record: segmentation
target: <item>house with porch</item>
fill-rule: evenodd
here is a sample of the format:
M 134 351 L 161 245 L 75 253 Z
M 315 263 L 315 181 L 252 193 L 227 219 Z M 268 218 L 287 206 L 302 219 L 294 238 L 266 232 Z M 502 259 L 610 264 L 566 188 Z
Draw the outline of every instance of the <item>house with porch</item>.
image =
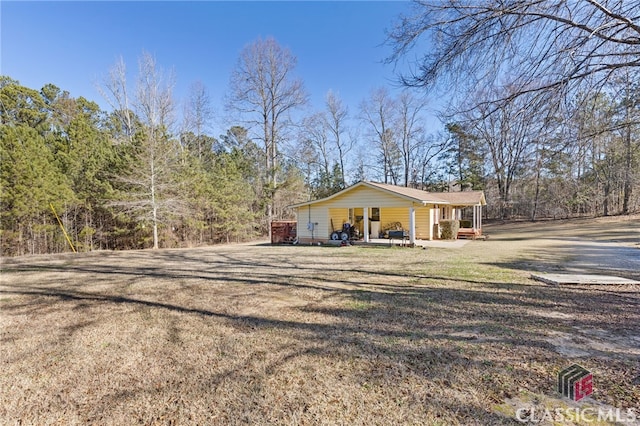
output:
M 482 208 L 486 203 L 484 193 L 480 191 L 472 191 L 437 193 L 393 185 L 366 181 L 361 181 L 326 198 L 299 203 L 291 206 L 296 213 L 297 229 L 297 238 L 299 243 L 326 242 L 335 238 L 336 231 L 342 231 L 347 223 L 366 242 L 382 237 L 384 231 L 388 229 L 400 229 L 406 232 L 410 244 L 415 244 L 416 240 L 434 240 L 440 237 L 439 224 L 441 220 L 469 218 L 473 235 L 481 235 L 482 225 Z

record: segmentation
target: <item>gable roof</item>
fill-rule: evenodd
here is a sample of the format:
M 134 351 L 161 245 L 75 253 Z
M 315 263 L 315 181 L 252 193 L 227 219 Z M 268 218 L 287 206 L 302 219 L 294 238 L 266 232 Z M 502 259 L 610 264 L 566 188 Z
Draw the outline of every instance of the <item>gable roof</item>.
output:
M 289 207 L 296 208 L 316 203 L 325 202 L 342 195 L 356 188 L 363 186 L 384 192 L 412 202 L 422 203 L 423 205 L 430 204 L 474 205 L 481 204 L 486 204 L 484 201 L 484 194 L 480 191 L 469 191 L 454 193 L 432 193 L 417 189 L 381 183 L 365 181 L 361 181 L 330 196 L 320 199 L 294 204 Z M 449 194 L 461 194 L 453 196 Z
M 413 188 L 399 186 L 374 182 L 365 182 L 368 186 L 388 192 L 392 194 L 402 196 L 424 204 L 449 204 L 447 200 L 441 197 L 440 198 L 441 193 L 429 193 L 429 192 Z

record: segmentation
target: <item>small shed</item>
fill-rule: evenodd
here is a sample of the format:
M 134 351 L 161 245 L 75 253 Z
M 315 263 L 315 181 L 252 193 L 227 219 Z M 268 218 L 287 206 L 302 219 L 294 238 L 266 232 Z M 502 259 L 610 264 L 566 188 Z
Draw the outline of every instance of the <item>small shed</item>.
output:
M 412 188 L 367 181 L 361 181 L 341 191 L 328 197 L 296 204 L 292 206 L 297 216 L 297 238 L 300 243 L 317 242 L 327 242 L 334 231 L 342 229 L 346 223 L 355 228 L 363 241 L 367 242 L 381 237 L 386 229 L 402 230 L 408 233 L 409 243 L 413 244 L 417 239 L 430 240 L 439 239 L 439 221 L 447 219 L 461 219 L 464 211 L 472 210 L 472 228 L 481 230 L 482 206 L 486 205 L 484 194 L 480 191 L 467 191 L 452 193 L 434 193 Z
M 274 244 L 289 243 L 293 243 L 297 236 L 297 221 L 272 221 L 271 224 L 271 243 Z

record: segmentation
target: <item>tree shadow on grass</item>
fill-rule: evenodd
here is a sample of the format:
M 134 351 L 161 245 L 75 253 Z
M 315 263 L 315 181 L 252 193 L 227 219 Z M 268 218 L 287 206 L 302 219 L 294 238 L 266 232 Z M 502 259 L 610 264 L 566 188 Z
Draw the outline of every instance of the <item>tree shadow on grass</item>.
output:
M 320 360 L 350 359 L 354 357 L 364 365 L 355 376 L 361 385 L 370 387 L 377 392 L 393 393 L 393 372 L 400 365 L 412 375 L 418 375 L 433 384 L 427 386 L 455 386 L 453 382 L 463 379 L 466 370 L 487 370 L 487 366 L 481 361 L 467 356 L 448 346 L 453 342 L 469 342 L 469 337 L 445 333 L 436 326 L 428 327 L 408 321 L 401 324 L 394 322 L 392 329 L 386 326 L 400 315 L 410 315 L 402 312 L 392 312 L 380 305 L 391 300 L 361 291 L 348 293 L 358 299 L 366 300 L 376 304 L 375 308 L 363 310 L 359 308 L 355 310 L 303 309 L 303 312 L 321 314 L 340 318 L 338 323 L 291 321 L 248 315 L 238 315 L 128 297 L 90 293 L 73 290 L 53 290 L 49 288 L 30 287 L 29 290 L 1 290 L 5 294 L 48 298 L 50 304 L 86 303 L 123 305 L 164 310 L 178 314 L 195 315 L 224 321 L 241 333 L 252 333 L 270 329 L 291 332 L 296 336 L 301 348 L 269 363 L 264 369 L 267 375 L 276 374 L 285 365 L 295 359 L 305 356 Z M 491 411 L 474 397 L 470 403 L 464 403 L 462 391 L 454 411 L 465 423 L 480 418 L 480 423 L 503 424 L 513 423 L 510 419 Z M 246 364 L 216 374 L 209 379 L 209 386 L 213 386 L 230 377 L 252 378 L 252 383 L 259 388 L 264 386 L 265 377 L 253 373 L 249 359 Z M 502 337 L 491 342 L 505 345 L 522 344 L 513 339 Z M 436 416 L 448 417 L 451 407 L 438 406 Z M 127 390 L 119 395 L 130 400 L 134 395 Z M 412 403 L 426 404 L 430 403 L 424 396 Z M 64 332 L 71 334 L 83 327 L 67 328 Z M 420 341 L 420 345 L 405 345 L 405 341 Z M 112 403 L 117 394 L 107 399 Z
M 284 274 L 280 259 L 259 262 L 236 255 L 215 253 L 215 262 L 192 256 L 183 251 L 160 254 L 160 264 L 147 262 L 141 265 L 131 266 L 120 264 L 39 264 L 25 266 L 27 271 L 32 271 L 89 274 L 88 278 L 70 284 L 56 278 L 48 282 L 13 286 L 17 289 L 29 289 L 25 294 L 37 294 L 68 300 L 134 304 L 208 316 L 227 315 L 204 309 L 192 308 L 166 303 L 161 299 L 170 300 L 173 289 L 166 289 L 161 285 L 154 289 L 148 300 L 127 297 L 126 291 L 116 295 L 109 295 L 87 283 L 110 283 L 114 276 L 128 276 L 180 285 L 184 288 L 193 287 L 195 291 L 216 291 L 206 287 L 211 283 L 222 285 L 257 286 L 285 292 L 295 288 L 349 298 L 366 302 L 375 299 L 377 308 L 396 312 L 410 305 L 418 312 L 437 309 L 443 317 L 476 319 L 485 317 L 502 324 L 540 324 L 549 320 L 543 316 L 535 317 L 525 312 L 533 310 L 571 311 L 585 302 L 583 293 L 574 289 L 561 289 L 544 285 L 528 285 L 468 279 L 453 279 L 449 277 L 401 272 L 369 270 L 338 265 L 335 270 L 351 275 L 345 279 L 322 266 L 318 267 L 300 262 L 305 266 L 287 267 Z M 632 295 L 611 297 L 604 294 L 590 294 L 590 309 L 596 312 L 620 313 L 638 306 L 638 298 Z M 322 313 L 336 317 L 358 314 L 358 308 L 330 308 L 307 306 L 301 310 L 319 309 L 316 313 Z M 512 263 L 491 264 L 503 268 L 521 268 L 517 261 Z M 597 321 L 582 317 L 581 323 L 596 326 Z M 564 327 L 573 324 L 565 319 L 559 326 Z M 22 272 L 22 266 L 14 266 L 13 270 Z M 389 278 L 395 283 L 385 283 L 385 277 Z M 234 318 L 247 322 L 251 318 Z M 399 323 L 406 314 L 401 312 Z
M 205 383 L 213 388 L 231 380 L 247 381 L 260 396 L 270 393 L 269 383 L 292 363 L 304 361 L 312 373 L 299 373 L 309 380 L 317 371 L 338 376 L 336 369 L 322 370 L 317 366 L 352 363 L 357 366 L 348 372 L 348 385 L 375 400 L 400 397 L 393 393 L 407 381 L 420 384 L 418 388 L 406 385 L 416 396 L 408 399 L 412 412 L 426 410 L 448 422 L 496 424 L 514 422 L 511 418 L 493 413 L 490 405 L 516 395 L 521 387 L 537 393 L 548 392 L 554 380 L 529 367 L 538 363 L 549 369 L 564 367 L 565 360 L 548 341 L 548 331 L 569 331 L 575 325 L 603 328 L 613 333 L 619 327 L 638 331 L 640 306 L 637 296 L 629 295 L 623 299 L 608 293 L 551 287 L 544 285 L 489 282 L 404 272 L 370 270 L 339 265 L 339 271 L 352 274 L 345 278 L 322 266 L 273 258 L 254 261 L 239 254 L 212 255 L 203 259 L 185 252 L 164 253 L 151 263 L 145 254 L 139 258 L 140 265 L 84 263 L 26 265 L 27 271 L 75 274 L 82 278 L 78 282 L 49 280 L 18 284 L 4 283 L 1 291 L 6 297 L 19 296 L 20 300 L 3 307 L 3 316 L 54 308 L 67 311 L 76 307 L 112 305 L 129 309 L 168 313 L 178 319 L 193 318 L 200 324 L 219 322 L 242 336 L 268 335 L 273 337 L 273 353 L 257 356 L 257 351 L 233 368 L 221 368 L 208 374 Z M 238 286 L 232 290 L 241 295 L 248 289 L 256 290 L 255 297 L 270 297 L 272 293 L 261 293 L 262 288 L 284 293 L 302 290 L 313 296 L 305 304 L 249 314 L 243 314 L 227 308 L 225 296 L 214 283 Z M 143 294 L 120 292 L 117 286 L 104 286 L 118 276 L 147 279 Z M 263 409 L 245 387 L 238 399 L 229 405 L 228 412 L 260 414 L 243 405 L 243 396 Z M 608 364 L 621 366 L 620 362 L 638 359 L 630 354 L 609 354 Z M 174 293 L 185 286 L 193 289 L 193 296 L 177 300 Z M 78 325 L 61 331 L 65 334 L 77 333 L 88 320 L 78 317 Z M 199 296 L 217 302 L 204 308 Z M 591 364 L 599 366 L 605 361 L 586 357 Z M 140 392 L 153 394 L 151 389 L 140 388 Z M 126 391 L 121 398 L 135 398 Z M 11 266 L 18 273 L 21 266 Z

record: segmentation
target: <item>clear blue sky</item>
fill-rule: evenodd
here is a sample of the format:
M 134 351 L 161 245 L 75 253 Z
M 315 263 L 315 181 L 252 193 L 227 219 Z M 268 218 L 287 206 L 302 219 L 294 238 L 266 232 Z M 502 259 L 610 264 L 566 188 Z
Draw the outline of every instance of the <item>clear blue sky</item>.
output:
M 39 2 L 2 0 L 1 5 L 1 55 L 0 72 L 20 81 L 23 85 L 37 89 L 51 82 L 75 97 L 83 96 L 106 107 L 95 86 L 107 73 L 118 57 L 123 57 L 133 82 L 137 69 L 137 59 L 144 49 L 154 55 L 160 68 L 175 70 L 177 83 L 175 94 L 178 102 L 184 97 L 190 84 L 197 80 L 202 81 L 209 90 L 218 113 L 222 114 L 222 98 L 227 90 L 230 74 L 243 47 L 260 37 L 273 37 L 283 46 L 289 48 L 298 59 L 297 76 L 303 80 L 312 100 L 311 108 L 322 109 L 324 96 L 329 89 L 338 93 L 354 115 L 360 102 L 376 86 L 396 86 L 394 68 L 381 62 L 391 50 L 385 45 L 385 30 L 390 28 L 400 14 L 409 12 L 411 4 L 405 1 L 383 2 L 222 2 L 212 1 L 190 2 Z

